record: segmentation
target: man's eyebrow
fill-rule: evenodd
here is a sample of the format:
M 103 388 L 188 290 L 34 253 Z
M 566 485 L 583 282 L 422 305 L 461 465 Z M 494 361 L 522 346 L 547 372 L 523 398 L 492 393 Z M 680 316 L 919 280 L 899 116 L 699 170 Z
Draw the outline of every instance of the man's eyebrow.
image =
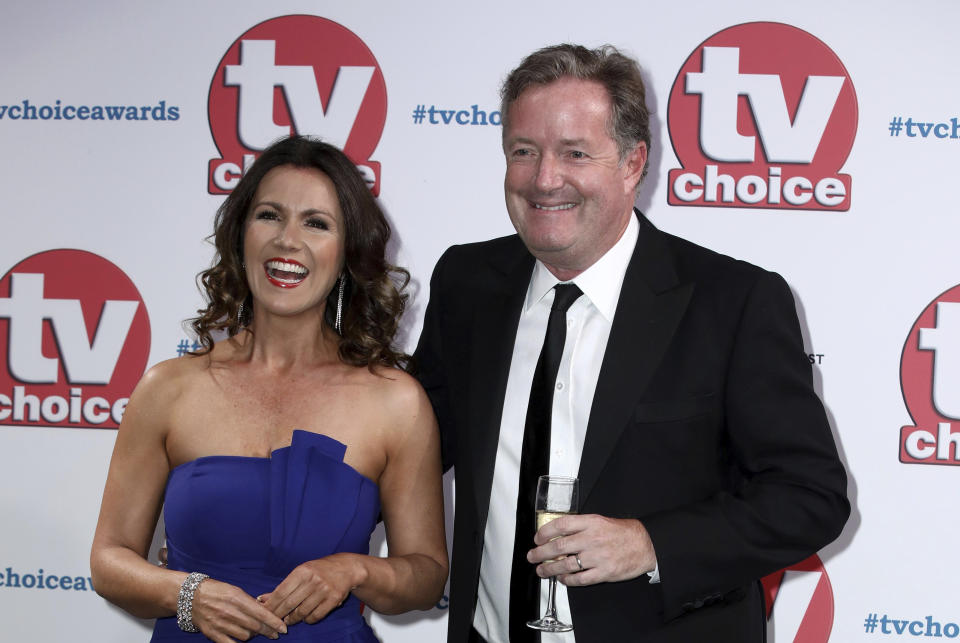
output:
M 583 146 L 587 144 L 587 139 L 583 138 L 575 138 L 571 139 L 561 139 L 560 144 L 564 146 Z M 524 137 L 517 137 L 513 138 L 506 139 L 506 145 L 521 144 L 535 144 L 534 140 Z

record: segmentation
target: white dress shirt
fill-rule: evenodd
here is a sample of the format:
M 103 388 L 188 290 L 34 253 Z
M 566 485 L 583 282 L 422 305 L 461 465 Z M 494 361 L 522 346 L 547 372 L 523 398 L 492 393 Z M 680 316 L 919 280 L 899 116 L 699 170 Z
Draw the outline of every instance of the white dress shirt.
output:
M 543 344 L 555 285 L 561 282 L 537 259 L 527 292 L 517 331 L 504 401 L 487 522 L 485 532 L 474 626 L 480 635 L 490 643 L 509 643 L 509 594 L 522 444 L 527 409 L 534 372 Z M 623 235 L 612 248 L 590 267 L 572 280 L 584 293 L 567 311 L 567 333 L 554 391 L 552 410 L 549 471 L 551 475 L 577 476 L 595 389 L 627 267 L 634 251 L 639 231 L 638 219 L 632 215 Z M 572 623 L 566 587 L 558 582 L 556 596 L 558 616 L 563 622 Z M 575 631 L 566 633 L 542 634 L 542 643 L 575 643 Z M 541 615 L 547 599 L 548 582 L 541 582 Z M 530 548 L 534 547 L 532 532 L 529 536 Z

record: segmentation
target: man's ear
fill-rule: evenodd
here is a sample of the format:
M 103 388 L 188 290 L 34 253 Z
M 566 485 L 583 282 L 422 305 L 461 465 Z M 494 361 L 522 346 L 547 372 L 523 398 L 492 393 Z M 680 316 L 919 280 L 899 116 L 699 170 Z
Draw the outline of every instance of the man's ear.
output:
M 643 175 L 643 171 L 646 166 L 647 160 L 647 147 L 645 142 L 641 141 L 627 154 L 623 162 L 625 170 L 624 178 L 626 186 L 629 190 L 635 190 L 637 185 Z

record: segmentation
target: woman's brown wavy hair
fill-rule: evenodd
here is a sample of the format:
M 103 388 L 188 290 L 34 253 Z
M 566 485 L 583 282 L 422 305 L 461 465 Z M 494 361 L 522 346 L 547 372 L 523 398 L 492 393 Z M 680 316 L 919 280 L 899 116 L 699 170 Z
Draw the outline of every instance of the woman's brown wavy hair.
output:
M 317 169 L 329 177 L 335 186 L 345 225 L 345 278 L 339 356 L 347 364 L 372 367 L 376 364 L 397 367 L 405 366 L 410 356 L 394 349 L 393 343 L 407 298 L 403 290 L 409 282 L 409 273 L 404 269 L 390 265 L 384 256 L 391 232 L 388 222 L 358 170 L 342 151 L 331 145 L 309 137 L 293 136 L 277 141 L 265 150 L 246 172 L 216 213 L 212 238 L 216 249 L 212 267 L 198 274 L 198 281 L 206 296 L 207 306 L 189 321 L 203 347 L 194 354 L 203 355 L 213 349 L 212 332 L 225 330 L 232 337 L 252 320 L 253 303 L 243 267 L 243 237 L 246 219 L 259 184 L 270 170 L 282 166 Z M 334 328 L 338 293 L 336 284 L 327 298 L 324 320 Z M 243 303 L 242 320 L 238 314 Z

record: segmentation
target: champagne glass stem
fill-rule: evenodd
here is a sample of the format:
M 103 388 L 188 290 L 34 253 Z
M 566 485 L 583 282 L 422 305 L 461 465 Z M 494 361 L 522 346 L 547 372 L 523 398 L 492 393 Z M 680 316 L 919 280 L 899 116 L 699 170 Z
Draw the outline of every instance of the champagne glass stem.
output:
M 549 584 L 547 610 L 543 620 L 550 620 L 557 621 L 556 600 L 556 576 L 549 577 Z

